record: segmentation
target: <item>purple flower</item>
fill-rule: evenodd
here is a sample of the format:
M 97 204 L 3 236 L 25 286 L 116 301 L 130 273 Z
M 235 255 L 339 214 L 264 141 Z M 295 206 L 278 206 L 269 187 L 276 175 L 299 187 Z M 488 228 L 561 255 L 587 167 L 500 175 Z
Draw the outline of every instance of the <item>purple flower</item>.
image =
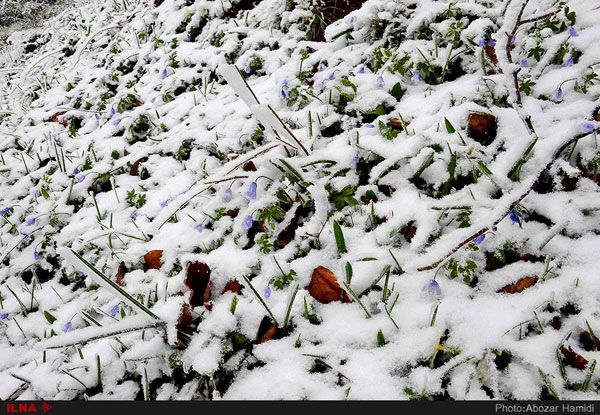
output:
M 214 53 L 217 55 L 221 54 L 222 51 L 220 50 L 218 50 Z
M 188 34 L 187 36 L 187 40 L 190 41 L 191 41 L 191 35 Z
M 33 193 L 35 197 L 39 197 L 40 195 L 40 191 L 37 189 L 35 189 Z
M 332 72 L 329 77 L 329 80 L 333 80 L 334 78 L 334 72 Z
M 420 80 L 420 75 L 418 70 L 415 70 L 414 73 L 414 78 L 416 82 L 419 82 Z
M 358 71 L 359 74 L 363 74 L 365 73 L 365 69 L 364 66 L 361 66 L 359 70 Z
M 115 317 L 119 310 L 119 306 L 117 305 L 115 305 L 110 311 L 110 315 L 113 317 Z
M 522 59 L 521 62 L 521 67 L 524 68 L 528 68 L 528 63 L 527 59 Z
M 122 119 L 115 119 L 113 122 L 114 125 L 117 126 L 120 124 L 121 120 Z
M 283 87 L 287 87 L 288 85 L 288 81 L 286 80 L 284 80 L 282 84 Z
M 385 84 L 385 82 L 382 76 L 380 76 L 376 79 L 375 84 L 375 86 L 378 88 L 382 88 Z
M 167 75 L 167 69 L 165 68 L 162 72 L 162 77 L 166 77 Z
M 244 222 L 244 226 L 248 229 L 252 228 L 253 224 L 253 220 L 251 216 L 247 216 Z
M 271 291 L 270 287 L 267 286 L 263 291 L 264 297 L 268 299 L 271 295 Z
M 281 92 L 282 98 L 287 99 L 287 95 L 285 91 L 282 89 Z
M 511 210 L 510 214 L 509 215 L 510 218 L 513 223 L 518 224 L 520 223 L 520 218 L 522 218 L 522 214 L 519 212 L 515 212 L 515 210 Z
M 73 171 L 73 175 L 75 175 L 79 174 L 79 172 L 78 168 L 75 168 Z
M 97 112 L 95 115 L 96 120 L 99 120 L 100 118 L 99 114 Z
M 495 40 L 491 39 L 488 41 L 488 45 L 492 47 L 496 46 L 495 45 Z
M 483 242 L 485 238 L 485 234 L 482 234 L 476 238 L 475 239 L 474 241 L 475 245 L 479 245 Z
M 108 70 L 108 65 L 106 65 L 105 68 L 105 70 Z
M 67 322 L 64 326 L 62 330 L 66 333 L 67 332 L 71 332 L 72 330 L 72 324 L 71 322 Z
M 35 218 L 31 217 L 29 217 L 26 221 L 26 225 L 31 225 L 35 224 Z
M 248 66 L 245 68 L 245 72 L 248 74 L 252 73 L 251 72 L 251 68 L 252 67 Z
M 165 207 L 167 205 L 167 201 L 165 200 L 166 201 L 162 201 L 160 204 L 161 207 Z
M 130 216 L 131 218 L 135 220 L 137 218 L 138 214 L 137 210 L 133 210 Z
M 202 224 L 198 224 L 194 226 L 194 229 L 199 232 L 202 232 L 203 230 L 203 226 Z
M 516 40 L 515 36 L 514 35 L 511 39 L 511 40 L 510 44 L 513 45 L 514 45 Z
M 231 201 L 232 199 L 232 192 L 230 188 L 227 188 L 224 193 L 223 198 L 222 198 L 225 203 L 227 203 Z
M 8 207 L 5 208 L 0 211 L 0 215 L 3 216 L 7 214 L 9 212 L 10 208 Z
M 427 283 L 423 288 L 423 292 L 431 296 L 441 296 L 441 288 L 437 282 L 433 279 L 432 279 L 427 282 Z
M 574 27 L 572 27 L 569 29 L 569 33 L 571 37 L 578 37 L 579 35 Z
M 79 183 L 83 182 L 85 178 L 85 175 L 84 174 L 80 174 L 75 177 L 75 178 Z
M 355 21 L 355 17 L 353 17 L 350 19 L 350 23 L 354 23 Z
M 587 133 L 593 132 L 596 128 L 594 125 L 594 124 L 587 122 L 588 123 L 584 123 L 582 127 L 583 131 Z
M 574 62 L 575 61 L 571 58 L 567 60 L 563 65 L 565 67 L 569 67 L 573 66 Z
M 111 116 L 114 116 L 116 113 L 115 109 L 113 108 L 112 107 L 110 112 Z
M 251 199 L 255 199 L 256 198 L 257 184 L 258 183 L 255 182 L 251 183 L 249 188 L 247 192 L 247 197 Z
M 368 124 L 364 124 L 364 127 L 367 128 L 374 128 L 374 125 L 370 123 L 366 123 Z
M 8 318 L 8 313 L 4 313 L 0 315 L 0 319 L 4 320 Z
M 328 202 L 328 209 L 327 207 L 328 213 L 331 213 L 333 209 L 333 205 L 332 207 L 331 203 Z
M 479 39 L 478 45 L 479 47 L 483 47 L 485 44 L 485 38 L 483 37 Z
M 556 99 L 558 100 L 562 100 L 563 98 L 563 92 L 561 88 L 558 88 L 557 92 L 556 93 Z
M 355 154 L 353 161 L 354 159 L 354 163 L 358 163 L 359 162 L 359 158 L 358 153 L 356 156 Z
M 154 97 L 151 99 L 151 103 L 154 103 L 156 99 L 156 97 Z
M 34 253 L 34 257 L 35 261 L 39 261 L 40 260 L 40 256 L 38 252 L 36 250 Z

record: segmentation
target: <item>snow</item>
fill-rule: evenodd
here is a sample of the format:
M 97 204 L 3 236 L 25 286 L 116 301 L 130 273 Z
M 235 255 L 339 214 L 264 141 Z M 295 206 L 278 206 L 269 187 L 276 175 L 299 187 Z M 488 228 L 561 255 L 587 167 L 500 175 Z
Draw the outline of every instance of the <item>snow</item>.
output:
M 524 20 L 556 10 L 556 28 L 528 23 L 520 26 L 509 58 L 505 44 L 524 2 L 368 1 L 336 21 L 327 21 L 323 43 L 310 39 L 313 0 L 299 0 L 289 12 L 281 1 L 264 0 L 232 17 L 226 16 L 239 2 L 166 0 L 158 7 L 146 0 L 124 2 L 79 1 L 35 27 L 12 27 L 0 51 L 0 399 L 140 399 L 149 383 L 150 399 L 449 399 L 540 399 L 550 396 L 543 373 L 561 399 L 597 399 L 599 374 L 589 371 L 600 352 L 580 341 L 589 325 L 600 334 L 598 145 L 593 118 L 599 107 L 598 53 L 600 8 L 592 0 L 528 2 Z M 331 269 L 343 289 L 348 282 L 353 302 L 320 304 L 307 288 L 318 265 Z M 210 300 L 192 307 L 187 268 L 196 261 L 210 267 Z M 497 124 L 496 139 L 486 146 L 472 138 L 467 117 L 474 112 L 492 114 Z M 557 360 L 557 348 L 564 344 L 590 361 L 585 371 L 566 366 L 566 381 Z M 538 282 L 518 293 L 498 292 L 532 274 Z M 280 325 L 274 339 L 260 342 L 270 312 Z M 163 250 L 160 269 L 149 269 L 142 257 L 151 250 Z M 519 180 L 508 177 L 535 138 L 537 143 L 522 165 Z M 517 69 L 521 87 L 531 79 L 530 91 L 521 90 L 519 106 L 512 73 Z M 333 228 L 334 219 L 341 227 L 347 252 L 340 252 Z M 496 65 L 478 42 L 495 40 Z M 434 277 L 442 293 L 434 298 L 422 291 Z M 407 128 L 386 133 L 390 118 L 402 119 Z M 555 161 L 557 149 L 575 137 L 581 138 Z M 241 293 L 222 292 L 232 280 L 244 286 Z M 290 241 L 277 241 L 291 226 L 296 231 Z M 383 279 L 371 285 L 390 266 L 386 293 Z M 112 283 L 85 265 L 73 252 L 79 254 Z M 470 239 L 484 230 L 485 238 L 478 246 Z M 128 269 L 121 281 L 116 278 L 121 262 Z M 448 182 L 454 153 L 456 157 L 454 181 Z M 401 99 L 391 95 L 396 83 L 403 90 Z M 508 213 L 520 212 L 521 223 L 514 223 Z M 101 384 L 97 384 L 97 358 L 102 368 Z M 545 51 L 537 60 L 532 51 L 538 46 Z M 549 164 L 548 178 L 535 182 Z M 414 174 L 432 157 L 417 180 Z M 572 23 L 564 6 L 577 14 Z M 257 197 L 247 194 L 254 182 Z M 591 376 L 588 390 L 579 387 Z M 282 327 L 290 307 L 289 326 Z M 187 312 L 194 321 L 181 323 Z M 550 325 L 560 317 L 561 328 Z

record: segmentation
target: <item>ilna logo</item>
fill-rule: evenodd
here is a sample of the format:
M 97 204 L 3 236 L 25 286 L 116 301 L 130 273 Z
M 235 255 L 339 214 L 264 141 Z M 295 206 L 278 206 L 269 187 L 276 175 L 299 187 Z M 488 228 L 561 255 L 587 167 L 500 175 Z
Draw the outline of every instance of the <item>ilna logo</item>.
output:
M 53 407 L 43 401 L 40 405 L 38 409 L 34 403 L 7 403 L 7 413 L 37 413 L 39 408 L 39 412 L 44 413 L 48 412 Z

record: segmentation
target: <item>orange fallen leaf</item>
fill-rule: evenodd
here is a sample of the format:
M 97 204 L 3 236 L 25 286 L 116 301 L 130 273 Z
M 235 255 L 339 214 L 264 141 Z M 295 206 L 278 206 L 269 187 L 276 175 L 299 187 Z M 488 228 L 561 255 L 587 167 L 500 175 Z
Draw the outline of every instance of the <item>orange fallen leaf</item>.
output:
M 539 278 L 534 275 L 533 276 L 529 276 L 522 278 L 518 281 L 516 283 L 507 285 L 496 292 L 500 293 L 509 293 L 507 294 L 519 293 L 528 288 L 532 286 L 537 282 Z
M 161 257 L 162 257 L 163 250 L 152 250 L 145 254 L 144 257 L 145 262 L 149 269 L 160 269 L 162 265 Z
M 326 268 L 319 265 L 313 272 L 311 281 L 308 287 L 308 290 L 312 297 L 318 301 L 325 304 L 335 301 L 341 301 L 349 304 L 351 301 L 347 294 L 343 291 L 338 283 L 337 278 L 333 272 Z

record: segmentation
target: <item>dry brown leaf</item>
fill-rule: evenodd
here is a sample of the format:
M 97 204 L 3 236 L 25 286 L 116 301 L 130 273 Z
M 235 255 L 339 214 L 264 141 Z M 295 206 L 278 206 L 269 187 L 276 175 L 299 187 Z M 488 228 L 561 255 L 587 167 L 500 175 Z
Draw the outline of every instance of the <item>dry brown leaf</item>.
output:
M 403 130 L 403 126 L 402 121 L 396 118 L 390 118 L 387 123 L 388 126 L 394 129 L 399 130 Z
M 161 257 L 162 257 L 163 250 L 152 250 L 145 254 L 144 257 L 145 262 L 148 268 L 153 269 L 160 269 L 162 265 Z
M 227 292 L 232 292 L 237 294 L 241 294 L 242 292 L 243 286 L 236 280 L 230 280 L 225 286 L 222 292 L 222 294 L 226 293 Z
M 207 305 L 210 299 L 210 277 L 211 271 L 207 264 L 196 261 L 188 265 L 186 276 L 184 283 L 191 290 L 190 303 L 192 307 L 203 305 Z
M 582 356 L 577 353 L 569 346 L 569 349 L 562 347 L 561 352 L 563 355 L 565 364 L 580 370 L 584 370 L 589 362 Z
M 501 293 L 509 293 L 507 294 L 519 293 L 528 288 L 532 286 L 537 282 L 539 278 L 534 275 L 522 278 L 518 281 L 516 283 L 507 285 L 496 292 Z
M 124 262 L 121 262 L 117 271 L 116 280 L 117 284 L 121 286 L 123 286 L 123 282 L 127 269 Z
M 345 292 L 343 291 L 338 283 L 337 278 L 333 272 L 326 268 L 319 265 L 313 272 L 311 281 L 308 287 L 308 290 L 312 297 L 318 301 L 325 304 L 335 301 L 341 301 L 349 304 L 351 301 Z
M 484 145 L 489 145 L 496 138 L 497 126 L 496 118 L 492 114 L 478 113 L 470 113 L 468 117 L 468 135 L 476 141 Z
M 131 176 L 135 176 L 140 163 L 148 161 L 148 157 L 143 157 L 139 159 L 138 159 L 133 165 L 130 170 L 130 174 Z
M 263 343 L 278 337 L 278 329 L 277 327 L 268 316 L 264 316 L 259 326 L 255 343 Z

